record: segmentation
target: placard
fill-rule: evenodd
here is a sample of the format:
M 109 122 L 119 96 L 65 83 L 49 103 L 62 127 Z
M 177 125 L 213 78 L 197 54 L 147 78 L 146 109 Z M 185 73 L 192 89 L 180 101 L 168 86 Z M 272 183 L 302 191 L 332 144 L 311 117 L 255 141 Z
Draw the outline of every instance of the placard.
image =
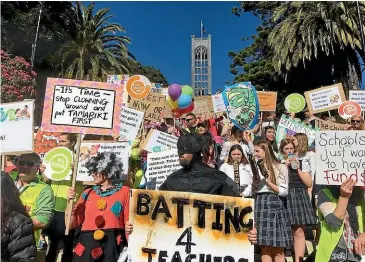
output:
M 284 101 L 284 106 L 287 111 L 291 113 L 298 113 L 304 110 L 306 103 L 305 99 L 301 94 L 295 93 L 291 93 L 293 94 L 288 95 Z
M 149 153 L 147 156 L 147 168 L 146 175 L 147 182 L 151 181 L 152 179 L 156 179 L 156 189 L 158 189 L 168 176 L 177 170 L 182 169 L 179 161 L 179 157 L 176 150 L 169 150 L 163 152 Z
M 115 153 L 118 158 L 120 159 L 123 164 L 123 173 L 121 176 L 121 180 L 127 180 L 128 176 L 129 160 L 129 155 L 130 147 L 129 142 L 125 141 L 119 142 L 97 141 L 82 141 L 80 148 L 80 152 L 78 168 L 77 181 L 93 181 L 91 174 L 89 174 L 87 169 L 85 168 L 85 164 L 90 158 L 95 157 L 98 153 L 109 152 Z
M 340 83 L 334 85 L 323 87 L 309 91 L 305 92 L 305 96 L 307 103 L 308 109 L 311 114 L 323 112 L 336 109 L 343 103 L 346 99 L 342 84 Z
M 42 131 L 75 133 L 105 135 L 119 135 L 120 129 L 120 116 L 122 100 L 122 86 L 107 83 L 55 78 L 48 78 L 46 91 L 41 129 Z
M 365 112 L 365 90 L 349 90 L 349 100 L 352 101 L 357 102 L 361 107 L 363 112 L 364 110 Z
M 332 121 L 327 121 L 317 118 L 315 118 L 315 127 L 319 129 L 320 130 L 345 130 L 345 124 L 336 123 L 330 122 Z
M 70 178 L 72 173 L 71 165 L 73 161 L 73 154 L 71 150 L 65 147 L 58 147 L 52 149 L 45 154 L 43 163 L 46 167 L 44 174 L 45 176 L 53 181 L 61 181 L 68 177 Z
M 278 124 L 276 132 L 276 141 L 279 146 L 281 141 L 281 140 L 287 138 L 287 136 L 293 136 L 297 133 L 303 133 L 307 135 L 308 137 L 308 144 L 310 145 L 314 142 L 315 138 L 315 129 L 314 129 L 306 124 L 301 122 L 298 122 L 284 115 L 282 115 L 282 116 L 279 123 Z
M 0 133 L 0 150 L 1 154 L 16 155 L 24 153 L 29 153 L 33 152 L 34 134 L 34 100 L 28 100 L 26 101 L 0 104 L 0 120 L 1 124 Z
M 160 152 L 172 149 L 177 149 L 177 145 L 178 137 L 171 135 L 167 133 L 161 132 L 155 129 L 151 129 L 149 132 L 147 137 L 142 148 L 147 151 L 150 152 Z
M 222 94 L 221 92 L 220 94 L 212 95 L 212 100 L 213 108 L 215 113 L 224 112 L 228 111 L 226 109 L 226 108 Z
M 123 107 L 121 113 L 121 124 L 120 137 L 119 139 L 134 141 L 137 135 L 144 116 L 144 112 L 142 112 L 127 107 Z
M 52 132 L 44 132 L 39 129 L 38 129 L 36 135 L 35 133 L 34 142 L 34 152 L 38 154 L 40 157 L 42 161 L 43 161 L 45 154 L 54 148 L 58 147 L 60 133 Z
M 153 261 L 170 261 L 200 261 L 207 262 L 219 261 L 254 262 L 254 247 L 248 240 L 248 231 L 253 226 L 254 208 L 254 200 L 250 199 L 182 192 L 172 192 L 140 190 L 132 190 L 131 193 L 129 218 L 135 228 L 129 238 L 129 248 L 132 261 L 144 262 Z
M 128 93 L 129 96 L 134 99 L 141 99 L 146 98 L 149 94 L 151 90 L 151 83 L 148 78 L 142 75 L 132 75 L 128 80 L 126 84 L 126 89 Z
M 357 116 L 361 115 L 361 107 L 357 102 L 351 101 L 346 101 L 340 105 L 338 109 L 338 112 L 340 116 L 344 119 L 347 119 L 353 116 Z
M 126 84 L 129 78 L 129 75 L 125 74 L 121 75 L 108 75 L 107 78 L 107 83 L 115 84 L 120 85 L 122 85 L 123 92 L 122 97 L 122 104 L 125 105 L 128 103 L 128 91 L 127 93 L 125 89 L 126 85 Z
M 318 131 L 316 134 L 316 184 L 329 185 L 341 185 L 344 180 L 351 178 L 357 181 L 356 186 L 365 186 L 365 131 Z
M 194 103 L 194 108 L 193 113 L 197 116 L 205 115 L 205 114 L 209 113 L 209 109 L 207 101 L 203 100 L 195 100 Z
M 270 112 L 275 112 L 276 110 L 277 96 L 277 92 L 259 91 L 257 91 L 257 95 L 259 103 L 260 111 L 263 112 L 267 111 Z
M 129 103 L 129 107 L 136 110 L 143 112 L 145 112 L 145 119 L 150 120 L 156 122 L 161 122 L 165 106 L 165 101 L 166 97 L 167 96 L 153 93 L 150 93 L 146 98 L 142 99 L 137 99 L 131 98 Z

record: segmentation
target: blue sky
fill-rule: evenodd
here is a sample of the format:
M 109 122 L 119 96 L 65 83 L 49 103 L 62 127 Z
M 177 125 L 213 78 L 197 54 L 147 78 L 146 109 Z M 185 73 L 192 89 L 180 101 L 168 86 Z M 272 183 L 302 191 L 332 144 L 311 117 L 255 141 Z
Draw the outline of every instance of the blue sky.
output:
M 200 20 L 203 20 L 204 27 L 212 36 L 212 83 L 213 91 L 224 87 L 225 82 L 234 79 L 229 70 L 231 60 L 228 56 L 228 51 L 237 51 L 248 45 L 248 41 L 241 41 L 242 37 L 254 34 L 260 21 L 251 14 L 245 14 L 239 18 L 231 13 L 232 7 L 236 6 L 237 2 L 228 1 L 223 2 L 115 2 L 101 1 L 96 3 L 96 8 L 108 8 L 115 17 L 111 19 L 126 28 L 126 36 L 131 37 L 132 43 L 129 47 L 130 51 L 135 55 L 138 61 L 145 65 L 151 65 L 161 70 L 167 78 L 169 83 L 191 84 L 191 71 L 190 67 L 191 59 L 191 35 L 194 34 L 200 38 Z

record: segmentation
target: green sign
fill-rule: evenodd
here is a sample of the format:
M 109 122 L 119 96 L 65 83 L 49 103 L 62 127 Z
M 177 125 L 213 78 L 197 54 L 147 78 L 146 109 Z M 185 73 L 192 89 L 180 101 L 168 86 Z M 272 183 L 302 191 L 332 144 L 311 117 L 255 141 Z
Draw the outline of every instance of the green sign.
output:
M 73 157 L 71 150 L 65 147 L 58 147 L 51 150 L 45 155 L 43 163 L 46 167 L 45 171 L 44 172 L 47 178 L 48 178 L 54 181 L 59 181 L 63 180 L 68 176 L 72 174 L 71 166 L 72 160 L 72 155 Z
M 302 95 L 295 93 L 293 94 L 289 94 L 291 95 L 287 96 L 284 102 L 284 105 L 287 111 L 288 111 L 291 113 L 298 113 L 302 111 L 305 108 L 306 104 L 305 98 Z

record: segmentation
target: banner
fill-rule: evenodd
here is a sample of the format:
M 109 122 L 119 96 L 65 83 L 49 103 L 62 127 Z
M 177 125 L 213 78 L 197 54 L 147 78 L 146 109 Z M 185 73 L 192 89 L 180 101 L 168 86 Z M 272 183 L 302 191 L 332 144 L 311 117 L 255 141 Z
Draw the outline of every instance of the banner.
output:
M 26 101 L 0 104 L 0 120 L 1 124 L 0 133 L 0 148 L 1 154 L 15 155 L 23 153 L 29 153 L 33 152 L 34 134 L 34 100 L 30 100 Z
M 144 116 L 144 112 L 142 112 L 127 107 L 123 107 L 121 111 L 121 124 L 120 137 L 121 141 L 123 139 L 127 140 L 134 141 L 137 135 Z
M 278 124 L 276 134 L 276 141 L 279 146 L 281 141 L 281 140 L 286 138 L 288 136 L 293 136 L 297 133 L 303 133 L 307 135 L 308 137 L 308 144 L 311 146 L 315 139 L 315 129 L 314 129 L 306 124 L 301 122 L 298 122 L 284 115 L 282 115 L 282 116 L 279 123 Z
M 349 90 L 349 101 L 353 101 L 358 103 L 361 107 L 363 112 L 364 110 L 365 112 L 365 90 Z
M 107 78 L 107 83 L 115 84 L 120 85 L 122 85 L 123 94 L 122 95 L 122 104 L 125 105 L 128 103 L 128 92 L 126 92 L 125 87 L 127 82 L 129 78 L 129 75 L 123 74 L 125 75 L 108 75 Z
M 340 83 L 334 85 L 323 87 L 309 91 L 304 93 L 306 99 L 309 112 L 313 114 L 333 110 L 338 108 L 346 99 L 342 84 Z
M 41 130 L 49 132 L 61 132 L 86 134 L 107 135 L 119 135 L 120 129 L 120 116 L 122 100 L 122 86 L 107 83 L 55 78 L 48 78 L 45 97 Z
M 200 261 L 205 262 L 209 261 L 232 262 L 254 262 L 254 247 L 248 240 L 248 230 L 253 227 L 254 207 L 254 200 L 241 198 L 201 194 L 181 192 L 173 192 L 138 190 L 131 190 L 129 219 L 134 224 L 134 230 L 129 239 L 129 247 L 132 261 L 144 262 L 155 261 Z
M 149 152 L 160 152 L 172 149 L 177 149 L 177 145 L 178 137 L 162 132 L 159 131 L 155 129 L 151 129 L 148 134 L 146 139 L 142 147 L 145 150 Z
M 156 189 L 158 189 L 168 176 L 177 170 L 182 168 L 179 162 L 179 157 L 176 150 L 170 150 L 162 152 L 150 153 L 147 156 L 147 165 L 146 178 L 148 182 L 154 179 L 156 180 Z
M 319 129 L 320 130 L 345 130 L 345 124 L 335 123 L 328 121 L 323 120 L 318 118 L 315 118 L 315 127 Z
M 165 99 L 166 99 L 165 95 L 162 95 L 154 93 L 150 93 L 146 98 L 142 99 L 137 99 L 131 98 L 129 102 L 129 107 L 136 110 L 143 112 L 145 112 L 145 114 L 144 118 L 155 122 L 161 122 L 163 113 L 165 108 Z
M 329 185 L 341 185 L 344 180 L 351 178 L 357 181 L 356 186 L 365 186 L 365 131 L 318 131 L 316 134 L 316 184 Z
M 90 158 L 94 157 L 99 153 L 110 152 L 115 153 L 120 160 L 123 164 L 123 173 L 121 176 L 121 180 L 127 180 L 128 176 L 129 160 L 129 155 L 130 147 L 129 142 L 126 141 L 120 142 L 96 141 L 82 141 L 80 148 L 80 152 L 79 159 L 77 179 L 79 181 L 93 181 L 91 174 L 89 174 L 87 169 L 85 168 L 85 164 Z
M 212 100 L 213 108 L 215 113 L 224 112 L 228 111 L 226 109 L 226 107 L 224 102 L 223 95 L 221 94 L 215 94 L 217 95 L 212 95 Z
M 260 111 L 263 112 L 267 111 L 270 112 L 275 112 L 276 110 L 277 96 L 277 92 L 259 91 L 257 91 L 257 95 L 259 104 Z

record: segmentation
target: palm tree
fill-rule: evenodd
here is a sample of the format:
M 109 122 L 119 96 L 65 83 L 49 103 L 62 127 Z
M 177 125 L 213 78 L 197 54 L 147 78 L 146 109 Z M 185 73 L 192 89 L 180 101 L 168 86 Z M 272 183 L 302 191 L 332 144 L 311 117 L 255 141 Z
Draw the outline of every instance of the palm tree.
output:
M 338 68 L 343 71 L 343 64 L 348 74 L 353 74 L 357 75 L 357 79 L 361 79 L 361 74 L 359 56 L 365 61 L 364 53 L 362 51 L 360 36 L 359 23 L 356 10 L 356 2 L 347 2 L 329 1 L 327 2 L 286 2 L 275 9 L 273 16 L 273 22 L 277 23 L 270 34 L 268 39 L 270 46 L 274 52 L 273 63 L 275 70 L 282 74 L 301 64 L 305 65 L 314 59 L 326 57 L 339 58 L 332 63 L 335 71 Z M 365 21 L 365 4 L 361 1 L 360 6 L 362 19 Z
M 69 16 L 69 28 L 70 40 L 61 47 L 60 51 L 61 61 L 61 70 L 60 75 L 65 78 L 99 81 L 105 81 L 108 74 L 115 73 L 128 73 L 129 69 L 129 60 L 134 58 L 132 54 L 128 52 L 126 45 L 131 42 L 128 37 L 117 35 L 117 33 L 125 33 L 125 29 L 117 23 L 111 23 L 107 21 L 114 16 L 109 14 L 109 9 L 104 8 L 99 10 L 93 16 L 95 3 L 91 3 L 87 8 L 79 2 L 77 2 Z

